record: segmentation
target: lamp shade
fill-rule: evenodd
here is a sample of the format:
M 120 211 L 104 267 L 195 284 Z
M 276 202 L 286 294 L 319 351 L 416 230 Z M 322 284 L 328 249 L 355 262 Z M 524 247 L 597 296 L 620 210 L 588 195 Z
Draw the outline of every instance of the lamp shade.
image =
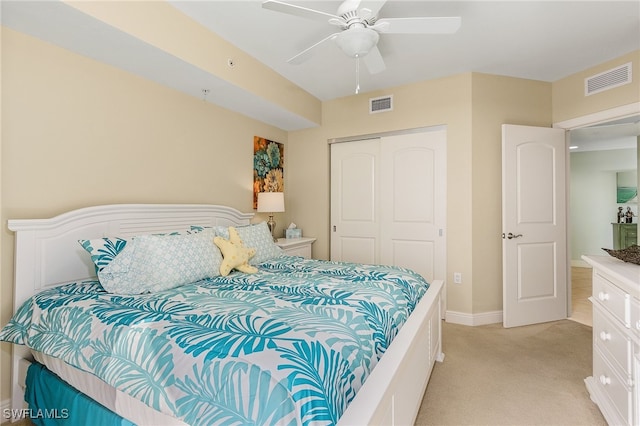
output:
M 257 212 L 267 212 L 271 213 L 276 212 L 285 212 L 284 203 L 284 192 L 259 192 L 257 200 Z

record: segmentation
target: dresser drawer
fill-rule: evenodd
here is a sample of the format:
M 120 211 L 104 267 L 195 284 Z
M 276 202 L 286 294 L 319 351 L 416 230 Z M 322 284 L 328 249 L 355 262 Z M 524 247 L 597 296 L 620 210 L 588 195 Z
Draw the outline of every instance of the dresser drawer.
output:
M 640 301 L 634 298 L 630 298 L 630 327 L 636 336 L 640 337 Z
M 595 307 L 593 311 L 593 337 L 595 345 L 606 355 L 608 360 L 614 365 L 618 367 L 623 375 L 630 379 L 632 372 L 631 368 L 632 358 L 632 341 L 626 336 L 624 331 L 620 329 L 620 325 L 615 325 L 601 312 L 599 307 Z
M 299 247 L 288 248 L 284 249 L 284 251 L 287 255 L 294 256 L 300 256 L 309 259 L 311 258 L 311 247 L 312 246 L 308 245 L 307 246 Z
M 628 299 L 628 295 L 609 281 L 605 276 L 594 269 L 592 286 L 593 290 L 593 298 L 616 318 L 620 320 L 623 324 L 627 325 L 629 324 Z
M 630 425 L 633 418 L 632 405 L 633 393 L 620 378 L 616 374 L 613 367 L 606 361 L 602 353 L 596 348 L 593 354 L 593 379 L 597 382 L 597 386 L 601 389 L 617 412 L 626 425 Z

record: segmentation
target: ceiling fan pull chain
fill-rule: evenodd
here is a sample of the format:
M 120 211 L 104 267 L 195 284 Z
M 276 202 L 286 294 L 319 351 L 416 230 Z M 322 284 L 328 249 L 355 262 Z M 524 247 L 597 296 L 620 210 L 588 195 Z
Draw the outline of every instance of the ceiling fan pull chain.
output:
M 359 77 L 359 56 L 356 56 L 356 85 L 355 94 L 358 94 L 360 90 Z

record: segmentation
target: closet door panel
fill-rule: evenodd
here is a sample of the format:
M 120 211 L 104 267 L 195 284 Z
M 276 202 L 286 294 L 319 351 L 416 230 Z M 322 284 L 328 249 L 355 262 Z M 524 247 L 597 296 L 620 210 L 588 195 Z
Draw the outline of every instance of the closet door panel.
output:
M 445 129 L 385 137 L 381 139 L 380 189 L 381 204 L 380 262 L 407 267 L 416 271 L 428 280 L 444 279 L 446 274 L 446 245 L 444 236 L 445 206 L 443 205 L 446 195 L 444 160 L 446 148 L 446 136 Z
M 363 237 L 350 237 L 342 237 L 339 241 L 340 246 L 339 249 L 342 254 L 343 252 L 343 257 L 340 261 L 371 264 L 376 264 L 376 239 Z
M 413 270 L 421 275 L 430 282 L 435 278 L 434 273 L 435 245 L 431 242 L 395 239 L 392 243 L 392 247 L 391 254 L 392 258 L 390 263 L 394 265 L 408 268 Z
M 434 223 L 434 217 L 434 171 L 433 167 L 434 159 L 434 152 L 430 149 L 408 148 L 392 153 L 393 157 L 389 160 L 392 164 L 391 190 L 389 195 L 394 198 L 392 204 L 393 210 L 393 223 Z
M 331 251 L 331 260 L 376 264 L 379 260 L 379 222 L 378 204 L 379 139 L 341 143 L 331 145 Z

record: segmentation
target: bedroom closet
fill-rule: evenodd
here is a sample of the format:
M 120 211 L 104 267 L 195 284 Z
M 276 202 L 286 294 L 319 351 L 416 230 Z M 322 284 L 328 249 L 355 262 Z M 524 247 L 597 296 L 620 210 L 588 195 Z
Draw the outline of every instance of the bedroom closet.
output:
M 419 273 L 429 281 L 446 278 L 446 127 L 439 126 L 397 133 L 331 141 L 331 260 L 376 264 L 388 264 L 410 268 Z

